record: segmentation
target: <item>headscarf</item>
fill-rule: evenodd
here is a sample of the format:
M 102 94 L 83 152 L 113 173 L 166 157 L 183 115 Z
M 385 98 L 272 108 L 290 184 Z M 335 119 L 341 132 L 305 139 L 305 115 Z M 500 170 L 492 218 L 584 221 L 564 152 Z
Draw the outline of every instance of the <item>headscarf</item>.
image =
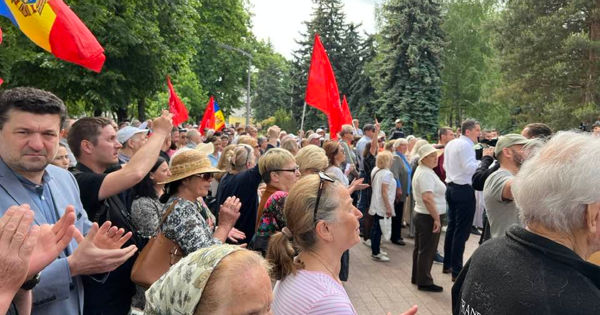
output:
M 158 314 L 162 315 L 173 314 L 179 314 L 192 315 L 197 305 L 200 301 L 203 291 L 212 273 L 221 260 L 230 254 L 243 248 L 235 245 L 222 244 L 200 249 L 190 254 L 171 267 L 167 272 L 146 291 L 146 299 L 145 314 Z

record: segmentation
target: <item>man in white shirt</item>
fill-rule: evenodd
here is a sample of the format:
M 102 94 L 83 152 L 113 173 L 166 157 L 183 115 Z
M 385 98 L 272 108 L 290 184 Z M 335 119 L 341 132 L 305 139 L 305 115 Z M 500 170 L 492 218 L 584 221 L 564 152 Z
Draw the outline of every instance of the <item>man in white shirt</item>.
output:
M 481 133 L 481 127 L 477 121 L 469 119 L 464 121 L 461 126 L 462 136 L 448 143 L 445 149 L 444 168 L 446 172 L 446 180 L 447 185 L 446 198 L 448 205 L 448 224 L 444 247 L 444 254 L 443 273 L 452 273 L 453 282 L 458 275 L 463 266 L 463 256 L 465 245 L 470 233 L 475 211 L 475 195 L 472 186 L 472 177 L 476 170 L 478 165 L 473 147 Z

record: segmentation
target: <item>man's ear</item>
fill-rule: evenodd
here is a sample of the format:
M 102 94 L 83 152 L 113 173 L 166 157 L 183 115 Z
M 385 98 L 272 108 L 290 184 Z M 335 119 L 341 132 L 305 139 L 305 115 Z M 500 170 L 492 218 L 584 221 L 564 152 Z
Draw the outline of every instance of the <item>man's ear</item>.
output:
M 88 154 L 92 154 L 94 149 L 94 146 L 90 141 L 86 140 L 82 140 L 80 144 L 80 151 Z

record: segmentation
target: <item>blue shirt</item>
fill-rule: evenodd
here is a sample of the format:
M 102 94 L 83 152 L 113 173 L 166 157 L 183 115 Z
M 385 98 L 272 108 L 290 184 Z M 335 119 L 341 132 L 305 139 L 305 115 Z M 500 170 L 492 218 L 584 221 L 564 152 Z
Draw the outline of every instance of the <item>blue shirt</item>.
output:
M 46 171 L 42 178 L 42 184 L 37 184 L 33 183 L 24 177 L 19 174 L 15 173 L 16 177 L 22 184 L 30 196 L 35 205 L 41 212 L 48 222 L 57 222 L 59 219 L 58 214 L 54 205 L 53 199 L 48 183 L 51 178 Z
M 408 174 L 407 189 L 407 194 L 410 194 L 411 188 L 411 183 L 412 169 L 409 163 L 404 154 L 398 152 L 394 153 L 399 156 L 403 161 L 405 165 Z

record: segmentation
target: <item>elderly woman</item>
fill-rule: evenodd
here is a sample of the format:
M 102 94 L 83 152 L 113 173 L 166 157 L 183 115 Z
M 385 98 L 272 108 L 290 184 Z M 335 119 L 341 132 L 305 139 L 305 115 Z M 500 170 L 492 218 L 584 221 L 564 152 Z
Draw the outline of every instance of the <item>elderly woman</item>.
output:
M 291 190 L 287 199 L 284 210 L 285 215 L 288 220 L 288 226 L 273 236 L 269 245 L 267 258 L 273 265 L 274 272 L 272 273 L 277 280 L 274 291 L 273 313 L 278 314 L 357 314 L 349 298 L 338 277 L 342 253 L 360 241 L 358 220 L 362 215 L 359 210 L 352 205 L 352 200 L 346 188 L 324 173 L 303 176 Z M 299 255 L 295 257 L 295 249 L 299 249 Z M 411 309 L 411 315 L 416 311 L 416 306 Z
M 340 168 L 342 164 L 346 159 L 345 153 L 342 146 L 339 142 L 333 141 L 329 141 L 324 144 L 324 149 L 329 163 L 326 172 L 335 177 L 341 183 L 348 188 L 350 195 L 354 192 L 368 187 L 367 185 L 362 184 L 363 179 L 356 179 L 350 184 L 348 179 L 349 169 L 346 173 Z
M 377 154 L 376 166 L 371 173 L 371 185 L 372 189 L 371 202 L 369 214 L 373 216 L 373 225 L 371 229 L 371 239 L 372 259 L 376 261 L 386 262 L 390 260 L 386 253 L 381 251 L 380 246 L 382 232 L 379 220 L 385 218 L 390 218 L 395 215 L 394 203 L 396 194 L 396 189 L 397 183 L 390 169 L 393 159 L 392 154 L 388 151 L 384 151 Z
M 418 152 L 419 158 L 418 162 L 419 166 L 416 171 L 412 180 L 413 194 L 415 202 L 415 214 L 414 218 L 415 232 L 415 245 L 413 253 L 413 261 L 411 282 L 417 285 L 419 290 L 434 292 L 442 292 L 443 288 L 434 284 L 430 272 L 440 237 L 441 225 L 440 215 L 446 214 L 446 201 L 445 197 L 446 187 L 433 170 L 438 162 L 438 151 L 431 144 L 426 144 L 421 146 Z
M 233 226 L 240 215 L 239 210 L 241 205 L 238 198 L 230 197 L 221 205 L 219 213 L 219 227 L 215 228 L 215 220 L 202 198 L 207 195 L 214 174 L 222 171 L 212 167 L 207 155 L 193 149 L 182 149 L 183 151 L 176 153 L 171 161 L 171 176 L 163 182 L 166 186 L 166 192 L 161 197 L 161 201 L 165 201 L 165 209 L 176 203 L 173 209 L 167 216 L 160 228 L 166 237 L 176 243 L 182 249 L 184 256 L 200 248 L 222 243 L 231 235 L 237 234 Z
M 281 143 L 281 148 L 287 150 L 293 155 L 297 154 L 299 147 L 298 149 L 298 144 L 296 141 L 295 137 L 291 136 L 287 136 L 285 137 L 284 137 Z
M 511 314 L 600 314 L 600 267 L 585 261 L 595 252 L 600 250 L 600 167 L 600 140 L 588 134 L 569 132 L 559 132 L 542 148 L 523 164 L 513 181 L 511 189 L 524 227 L 514 225 L 507 231 L 505 236 L 488 241 L 476 250 L 459 275 L 452 290 L 453 314 L 467 313 Z
M 244 233 L 246 237 L 245 241 L 250 241 L 255 233 L 258 202 L 258 196 L 257 191 L 262 178 L 258 170 L 257 157 L 257 153 L 249 143 L 255 144 L 244 140 L 245 143 L 241 143 L 237 145 L 230 156 L 228 173 L 222 177 L 218 186 L 216 199 L 218 204 L 222 203 L 230 197 L 234 196 L 240 199 L 242 206 L 240 212 L 240 217 L 234 227 Z M 241 138 L 248 136 L 242 136 Z
M 154 315 L 173 314 L 193 315 L 198 314 L 255 314 L 259 315 L 272 314 L 271 305 L 273 298 L 269 276 L 269 267 L 265 260 L 254 252 L 232 245 L 215 245 L 192 253 L 172 267 L 168 272 L 150 287 L 146 294 L 147 302 L 144 314 Z

